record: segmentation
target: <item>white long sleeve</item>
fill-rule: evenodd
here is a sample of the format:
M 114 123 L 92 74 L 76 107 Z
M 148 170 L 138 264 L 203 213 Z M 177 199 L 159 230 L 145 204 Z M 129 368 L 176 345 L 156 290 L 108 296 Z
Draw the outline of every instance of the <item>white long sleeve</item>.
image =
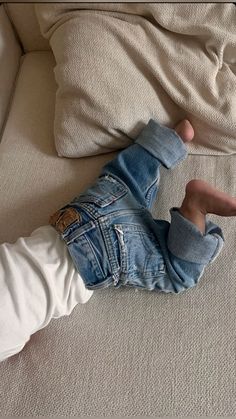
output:
M 34 231 L 29 237 L 19 239 L 13 244 L 0 244 L 0 361 L 20 352 L 32 334 L 46 326 L 52 318 L 57 318 L 65 315 L 69 315 L 77 303 L 86 303 L 94 292 L 85 288 L 83 281 L 75 269 L 65 244 L 52 226 L 43 226 Z

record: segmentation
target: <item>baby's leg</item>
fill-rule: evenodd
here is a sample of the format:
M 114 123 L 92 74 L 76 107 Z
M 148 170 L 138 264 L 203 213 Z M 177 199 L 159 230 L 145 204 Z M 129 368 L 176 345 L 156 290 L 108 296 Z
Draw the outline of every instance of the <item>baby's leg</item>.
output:
M 87 302 L 93 292 L 86 289 L 83 282 L 75 268 L 71 259 L 68 255 L 68 249 L 57 233 L 51 226 L 45 226 L 37 229 L 28 237 L 18 239 L 15 244 L 0 244 L 0 362 L 19 352 L 29 339 L 30 335 L 43 328 L 49 323 L 51 319 L 70 314 L 76 304 Z
M 218 190 L 204 181 L 195 179 L 189 182 L 186 187 L 186 195 L 180 208 L 173 208 L 171 211 L 171 223 L 166 236 L 163 233 L 160 237 L 161 246 L 166 257 L 172 287 L 172 291 L 179 292 L 192 287 L 198 282 L 206 266 L 213 261 L 219 254 L 223 246 L 224 241 L 222 232 L 220 228 L 206 218 L 206 214 L 214 214 L 225 217 L 232 216 L 236 216 L 236 198 Z M 159 220 L 157 224 L 163 225 Z
M 183 202 L 179 210 L 182 215 L 189 220 L 195 224 L 204 235 L 205 230 L 206 214 L 215 214 L 221 216 L 236 216 L 236 198 L 232 197 L 225 193 L 218 190 L 210 185 L 206 182 L 198 179 L 194 179 L 187 184 L 186 189 L 186 194 Z
M 189 121 L 185 120 L 181 121 L 175 128 L 175 130 L 171 129 L 159 124 L 155 120 L 150 120 L 143 130 L 136 139 L 134 144 L 119 153 L 117 157 L 107 164 L 103 169 L 102 174 L 104 175 L 108 174 L 115 175 L 125 183 L 135 196 L 136 199 L 144 206 L 151 207 L 157 194 L 160 176 L 159 172 L 161 165 L 167 168 L 172 168 L 187 156 L 187 149 L 184 143 L 191 141 L 194 135 L 193 129 Z

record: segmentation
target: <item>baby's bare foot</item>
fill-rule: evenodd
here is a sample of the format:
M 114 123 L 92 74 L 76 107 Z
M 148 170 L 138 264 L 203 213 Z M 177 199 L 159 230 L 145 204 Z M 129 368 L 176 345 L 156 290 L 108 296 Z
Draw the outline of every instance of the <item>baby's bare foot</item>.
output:
M 190 122 L 186 119 L 184 119 L 177 124 L 174 129 L 181 138 L 183 142 L 191 142 L 194 136 L 194 130 Z
M 216 189 L 206 182 L 202 180 L 195 179 L 189 182 L 186 187 L 186 194 L 182 204 L 179 210 L 183 216 L 191 221 L 198 226 L 200 230 L 204 233 L 205 231 L 205 217 L 207 213 L 215 214 L 221 216 L 227 217 L 232 216 L 236 216 L 236 198 Z

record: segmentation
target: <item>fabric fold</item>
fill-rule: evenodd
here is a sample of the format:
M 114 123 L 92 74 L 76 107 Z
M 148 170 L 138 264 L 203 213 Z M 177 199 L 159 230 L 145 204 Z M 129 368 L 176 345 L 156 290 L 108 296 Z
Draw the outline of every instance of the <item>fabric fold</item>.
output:
M 173 208 L 170 210 L 171 218 L 171 223 L 169 231 L 167 244 L 169 249 L 173 255 L 183 260 L 195 263 L 203 264 L 205 265 L 212 262 L 220 252 L 224 243 L 224 237 L 221 229 L 211 221 L 206 221 L 206 230 L 204 234 L 190 221 L 181 215 L 177 208 Z

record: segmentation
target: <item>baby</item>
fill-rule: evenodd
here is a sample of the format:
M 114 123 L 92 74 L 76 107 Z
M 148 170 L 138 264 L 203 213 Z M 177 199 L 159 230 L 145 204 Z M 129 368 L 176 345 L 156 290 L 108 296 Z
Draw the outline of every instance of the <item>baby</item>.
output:
M 153 219 L 150 210 L 158 191 L 161 165 L 167 168 L 172 168 L 187 156 L 186 144 L 194 138 L 194 129 L 188 120 L 181 121 L 173 130 L 159 124 L 151 119 L 133 144 L 121 152 L 103 168 L 100 176 L 93 185 L 67 205 L 55 213 L 50 219 L 50 225 L 38 228 L 28 238 L 20 238 L 15 244 L 1 244 L 0 249 L 0 361 L 20 352 L 32 334 L 46 326 L 51 319 L 70 314 L 77 303 L 86 303 L 96 289 L 112 286 L 116 288 L 126 286 L 155 291 L 178 293 L 195 286 L 201 277 L 206 266 L 216 258 L 222 248 L 224 241 L 221 229 L 205 217 L 209 213 L 225 216 L 236 216 L 236 199 L 214 188 L 202 180 L 191 180 L 186 187 L 186 193 L 181 206 L 170 210 L 171 222 Z

